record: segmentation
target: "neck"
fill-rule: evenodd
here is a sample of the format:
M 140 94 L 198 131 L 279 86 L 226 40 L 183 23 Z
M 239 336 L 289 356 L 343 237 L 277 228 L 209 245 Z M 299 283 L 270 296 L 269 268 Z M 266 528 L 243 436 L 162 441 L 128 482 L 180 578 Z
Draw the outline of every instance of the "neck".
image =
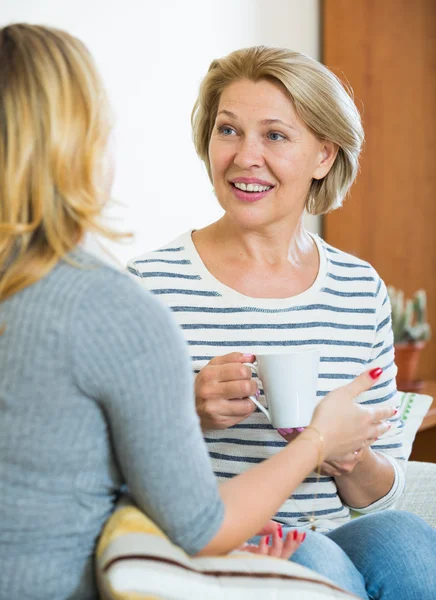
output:
M 242 260 L 246 260 L 260 265 L 265 264 L 274 266 L 286 263 L 296 267 L 303 266 L 312 260 L 315 250 L 313 240 L 303 225 L 303 214 L 295 223 L 279 223 L 271 225 L 260 230 L 254 230 L 241 227 L 225 215 L 222 218 L 202 231 L 208 230 L 207 235 L 216 245 L 222 247 L 222 252 L 226 254 L 231 250 L 232 255 Z

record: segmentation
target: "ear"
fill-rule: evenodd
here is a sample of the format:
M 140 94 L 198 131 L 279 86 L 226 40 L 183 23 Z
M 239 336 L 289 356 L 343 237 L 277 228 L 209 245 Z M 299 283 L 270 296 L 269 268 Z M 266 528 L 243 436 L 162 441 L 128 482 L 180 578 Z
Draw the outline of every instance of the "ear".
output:
M 327 175 L 331 168 L 336 158 L 339 149 L 338 145 L 331 141 L 323 140 L 321 143 L 321 145 L 319 157 L 319 161 L 314 171 L 313 178 L 319 180 L 323 178 Z

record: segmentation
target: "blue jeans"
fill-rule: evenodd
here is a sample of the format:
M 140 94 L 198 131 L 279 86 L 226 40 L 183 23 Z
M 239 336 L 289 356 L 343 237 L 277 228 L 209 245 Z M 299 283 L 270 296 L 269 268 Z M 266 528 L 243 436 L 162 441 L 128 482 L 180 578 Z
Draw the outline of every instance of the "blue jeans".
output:
M 338 586 L 365 600 L 436 600 L 436 532 L 421 519 L 413 514 L 403 511 L 389 510 L 360 517 L 326 534 L 308 531 L 306 539 L 292 556 L 290 560 L 309 568 L 327 577 Z M 284 527 L 284 535 L 290 529 Z

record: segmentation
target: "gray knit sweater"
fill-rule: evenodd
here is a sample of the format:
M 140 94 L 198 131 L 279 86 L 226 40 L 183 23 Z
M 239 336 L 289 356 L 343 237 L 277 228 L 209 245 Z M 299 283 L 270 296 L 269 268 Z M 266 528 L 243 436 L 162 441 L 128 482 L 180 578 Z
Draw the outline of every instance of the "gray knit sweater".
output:
M 121 487 L 126 483 L 137 504 L 180 545 L 192 554 L 199 550 L 215 535 L 223 519 L 223 508 L 194 407 L 191 373 L 185 343 L 168 310 L 123 274 L 78 250 L 71 254 L 82 268 L 61 262 L 47 277 L 0 304 L 0 322 L 7 326 L 0 338 L 0 598 L 11 600 L 55 600 L 96 598 L 92 556 L 98 535 L 112 511 Z

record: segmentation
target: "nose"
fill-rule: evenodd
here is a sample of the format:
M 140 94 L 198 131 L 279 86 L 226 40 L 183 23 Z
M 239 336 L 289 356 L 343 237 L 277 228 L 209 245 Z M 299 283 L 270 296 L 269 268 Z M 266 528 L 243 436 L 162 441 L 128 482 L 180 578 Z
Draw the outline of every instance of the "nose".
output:
M 264 165 L 264 159 L 261 141 L 247 136 L 247 137 L 241 139 L 236 153 L 234 159 L 234 164 L 243 169 L 249 169 L 255 167 L 260 167 Z

